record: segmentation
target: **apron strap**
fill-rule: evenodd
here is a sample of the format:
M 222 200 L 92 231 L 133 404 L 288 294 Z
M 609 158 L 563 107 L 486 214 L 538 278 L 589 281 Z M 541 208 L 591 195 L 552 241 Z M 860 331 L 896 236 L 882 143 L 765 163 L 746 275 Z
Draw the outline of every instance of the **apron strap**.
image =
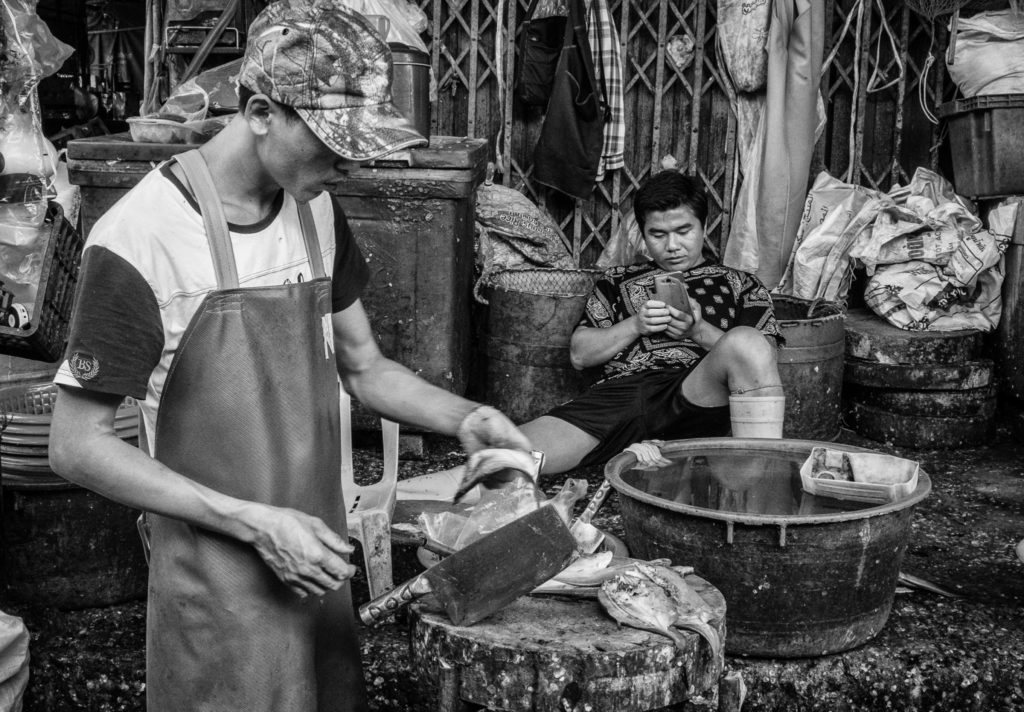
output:
M 175 156 L 185 175 L 199 204 L 205 227 L 219 290 L 237 288 L 239 284 L 238 273 L 230 241 L 226 217 L 209 169 L 204 159 L 196 148 Z
M 296 201 L 299 223 L 314 278 L 324 278 L 326 274 L 316 228 L 312 213 L 308 203 L 300 203 Z

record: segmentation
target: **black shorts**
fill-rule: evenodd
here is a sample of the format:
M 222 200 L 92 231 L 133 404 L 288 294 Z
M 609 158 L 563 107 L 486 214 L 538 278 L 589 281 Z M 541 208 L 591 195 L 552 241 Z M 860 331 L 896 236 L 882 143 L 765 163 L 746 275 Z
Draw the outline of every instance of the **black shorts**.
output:
M 546 414 L 564 420 L 599 440 L 599 444 L 582 459 L 580 466 L 604 464 L 631 444 L 650 439 L 670 440 L 688 438 L 726 436 L 730 430 L 729 406 L 705 407 L 694 405 L 681 395 L 681 386 L 691 369 L 660 369 L 612 379 L 595 385 L 576 398 L 551 410 Z

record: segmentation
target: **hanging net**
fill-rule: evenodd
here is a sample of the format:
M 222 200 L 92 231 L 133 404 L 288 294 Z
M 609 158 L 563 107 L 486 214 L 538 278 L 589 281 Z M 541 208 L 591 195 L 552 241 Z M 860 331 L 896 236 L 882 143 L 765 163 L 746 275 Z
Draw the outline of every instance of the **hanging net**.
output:
M 943 15 L 949 14 L 967 5 L 972 0 L 905 0 L 906 4 L 913 10 L 931 21 Z

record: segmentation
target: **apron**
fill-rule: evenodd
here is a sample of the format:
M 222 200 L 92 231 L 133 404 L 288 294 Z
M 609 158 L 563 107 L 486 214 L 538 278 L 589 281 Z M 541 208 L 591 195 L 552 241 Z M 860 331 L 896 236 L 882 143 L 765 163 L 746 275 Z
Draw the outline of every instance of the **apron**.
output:
M 327 278 L 308 205 L 298 206 L 303 237 L 314 275 L 308 282 L 240 289 L 226 222 L 205 162 L 197 150 L 176 157 L 201 207 L 217 276 L 217 289 L 206 297 L 185 331 L 168 373 L 156 423 L 156 459 L 195 481 L 233 497 L 300 510 L 320 518 L 343 537 L 347 532 L 340 482 L 338 388 L 330 326 L 331 281 Z M 152 538 L 147 625 L 147 712 L 215 711 L 263 712 L 363 710 L 367 707 L 349 584 L 320 598 L 302 599 L 281 583 L 250 545 L 173 519 L 150 514 Z

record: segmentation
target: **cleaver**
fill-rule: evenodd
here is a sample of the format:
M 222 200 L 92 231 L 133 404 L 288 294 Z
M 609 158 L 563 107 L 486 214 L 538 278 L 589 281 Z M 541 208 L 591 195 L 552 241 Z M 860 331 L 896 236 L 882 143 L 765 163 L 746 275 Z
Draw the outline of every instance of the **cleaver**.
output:
M 568 564 L 575 550 L 575 540 L 554 507 L 544 506 L 499 528 L 447 557 L 422 573 L 359 608 L 360 619 L 366 624 L 370 624 L 392 613 L 403 605 L 431 593 L 439 601 L 455 625 L 473 625 L 562 571 Z
M 612 485 L 606 478 L 602 483 L 585 509 L 572 523 L 570 529 L 580 551 L 584 554 L 589 555 L 595 553 L 605 538 L 605 534 L 590 523 L 592 518 L 607 496 Z

